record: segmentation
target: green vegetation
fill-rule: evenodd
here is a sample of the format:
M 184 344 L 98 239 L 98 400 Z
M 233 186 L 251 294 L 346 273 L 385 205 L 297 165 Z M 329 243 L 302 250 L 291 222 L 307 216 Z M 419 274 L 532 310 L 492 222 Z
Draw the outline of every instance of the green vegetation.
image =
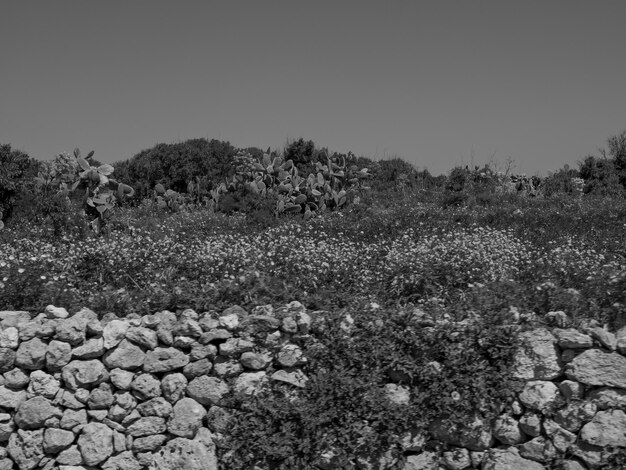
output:
M 307 468 L 325 453 L 334 452 L 334 469 L 374 449 L 383 455 L 411 430 L 425 431 L 434 420 L 464 421 L 477 412 L 486 420 L 507 405 L 517 385 L 508 375 L 518 332 L 538 324 L 550 324 L 556 317 L 549 312 L 564 311 L 571 326 L 596 322 L 616 328 L 626 325 L 626 264 L 625 133 L 609 139 L 608 150 L 584 159 L 577 171 L 566 167 L 545 178 L 505 174 L 490 168 L 455 168 L 446 177 L 435 177 L 398 159 L 376 162 L 349 154 L 335 154 L 300 138 L 280 152 L 233 148 L 229 143 L 200 139 L 172 145 L 161 144 L 115 166 L 101 165 L 77 151 L 41 165 L 8 145 L 0 147 L 0 191 L 5 227 L 0 232 L 0 309 L 43 310 L 49 303 L 74 311 L 86 305 L 101 315 L 111 311 L 124 315 L 190 308 L 200 312 L 238 305 L 248 309 L 265 304 L 281 305 L 297 299 L 313 313 L 312 331 L 299 340 L 310 362 L 303 368 L 310 380 L 298 393 L 287 385 L 274 384 L 268 392 L 249 401 L 233 396 L 229 447 L 221 457 L 232 468 L 253 468 L 254 463 L 276 468 Z M 390 382 L 412 389 L 410 407 L 399 407 L 383 398 L 383 387 Z

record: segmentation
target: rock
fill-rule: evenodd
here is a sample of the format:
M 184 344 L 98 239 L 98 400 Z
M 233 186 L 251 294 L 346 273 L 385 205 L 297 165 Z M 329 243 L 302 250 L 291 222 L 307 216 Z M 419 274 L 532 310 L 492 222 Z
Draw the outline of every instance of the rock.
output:
M 162 397 L 156 397 L 140 404 L 137 408 L 137 410 L 143 417 L 150 416 L 154 416 L 166 418 L 169 417 L 172 412 L 172 406 L 167 400 Z
M 193 338 L 199 338 L 203 331 L 200 325 L 197 321 L 189 319 L 181 319 L 174 324 L 172 332 L 174 336 L 185 336 Z
M 182 368 L 189 363 L 189 357 L 181 351 L 175 348 L 161 348 L 159 347 L 147 353 L 143 368 L 145 372 L 156 373 L 167 372 Z
M 528 459 L 543 463 L 551 462 L 557 456 L 557 452 L 551 441 L 542 436 L 539 436 L 519 446 L 519 452 L 522 457 Z
M 435 421 L 430 425 L 429 430 L 434 438 L 452 446 L 467 448 L 469 450 L 481 451 L 490 448 L 493 441 L 492 431 L 489 424 L 476 417 L 473 422 L 467 425 L 458 425 L 454 427 L 445 424 L 441 421 Z
M 229 393 L 230 389 L 226 383 L 218 378 L 214 377 L 202 376 L 203 377 L 198 377 L 191 381 L 187 387 L 187 395 L 203 405 L 215 405 L 219 404 L 223 397 Z
M 56 463 L 62 465 L 60 468 L 59 470 L 63 469 L 63 465 L 73 466 L 69 468 L 75 468 L 83 463 L 83 459 L 77 445 L 74 445 L 69 448 L 59 453 L 56 457 Z M 84 467 L 77 467 L 81 470 L 84 470 Z
M 144 373 L 136 376 L 131 384 L 131 390 L 136 397 L 141 400 L 148 400 L 157 397 L 161 395 L 161 384 L 159 380 L 151 374 Z
M 229 338 L 223 343 L 219 345 L 219 354 L 223 356 L 232 357 L 239 357 L 242 353 L 250 351 L 255 347 L 254 343 L 250 341 L 239 338 Z
M 175 336 L 174 339 L 173 346 L 177 349 L 183 349 L 185 350 L 190 348 L 195 344 L 197 344 L 195 339 L 193 337 L 185 336 Z
M 218 466 L 214 447 L 208 447 L 203 443 L 183 438 L 175 438 L 167 443 L 155 456 L 153 462 L 153 470 L 217 470 Z
M 189 357 L 191 361 L 196 361 L 207 358 L 211 360 L 215 358 L 217 354 L 217 346 L 210 344 L 202 345 L 204 344 L 195 343 L 192 347 L 190 352 Z
M 264 369 L 271 363 L 272 359 L 271 355 L 268 353 L 263 354 L 259 353 L 249 352 L 244 352 L 240 358 L 240 362 L 245 368 L 255 370 L 260 370 Z
M 17 327 L 21 324 L 30 321 L 31 317 L 30 313 L 25 311 L 0 311 L 0 327 L 4 328 L 13 327 Z
M 64 308 L 60 307 L 56 307 L 53 305 L 48 305 L 45 309 L 45 313 L 48 318 L 55 319 L 64 319 L 69 317 L 69 312 Z
M 14 367 L 17 354 L 13 349 L 7 348 L 0 348 L 0 373 L 4 373 L 9 371 Z
M 160 434 L 137 438 L 133 440 L 132 446 L 132 450 L 136 453 L 145 452 L 151 452 L 156 450 L 167 440 L 167 436 Z
M 8 409 L 15 409 L 19 407 L 19 405 L 27 399 L 27 395 L 25 391 L 14 391 L 4 387 L 5 386 L 0 386 L 0 407 Z
M 86 337 L 86 327 L 87 321 L 83 318 L 74 316 L 70 318 L 57 321 L 56 331 L 54 338 L 60 341 L 66 342 L 73 346 L 77 346 L 83 343 Z
M 609 408 L 626 409 L 626 390 L 611 388 L 601 388 L 592 391 L 587 395 L 587 400 L 591 401 L 596 405 L 598 409 L 604 410 Z
M 471 461 L 468 449 L 458 448 L 453 450 L 443 452 L 443 462 L 447 469 L 454 470 L 462 470 L 471 467 Z
M 102 470 L 142 470 L 142 466 L 139 462 L 133 455 L 131 451 L 126 451 L 109 458 L 101 467 Z
M 594 469 L 600 467 L 604 460 L 601 447 L 590 445 L 584 442 L 579 439 L 579 441 L 571 446 L 570 447 L 570 453 L 574 456 L 582 460 L 589 468 Z
M 524 458 L 520 456 L 516 448 L 512 447 L 505 449 L 491 449 L 487 451 L 483 461 L 482 468 L 484 470 L 545 470 L 545 467 L 539 463 Z
M 439 461 L 439 457 L 437 453 L 429 451 L 425 451 L 417 455 L 409 455 L 406 459 L 403 470 L 437 470 L 439 467 L 438 463 Z
M 202 422 L 207 413 L 204 407 L 194 399 L 190 398 L 183 398 L 175 404 L 167 424 L 167 431 L 170 433 L 180 437 L 190 438 L 194 437 L 198 429 L 202 426 Z
M 587 444 L 604 447 L 606 446 L 621 447 L 626 447 L 626 414 L 621 410 L 608 410 L 606 411 L 599 411 L 590 422 L 584 425 L 580 433 L 580 439 Z
M 592 347 L 593 343 L 592 339 L 589 335 L 582 333 L 572 327 L 571 329 L 555 329 L 553 333 L 556 336 L 558 345 L 563 349 L 587 349 Z
M 103 462 L 111 456 L 113 452 L 113 431 L 106 425 L 99 423 L 89 423 L 82 428 L 82 431 L 78 439 L 78 445 L 84 464 L 91 466 L 95 466 Z
M 16 463 L 20 470 L 31 470 L 37 467 L 44 456 L 43 443 L 43 430 L 27 431 L 19 430 L 11 435 L 7 449 L 8 453 L 14 462 Z
M 239 318 L 238 313 L 235 312 L 227 314 L 222 314 L 218 319 L 219 325 L 224 328 L 230 331 L 236 330 L 239 326 Z
M 520 339 L 522 345 L 516 356 L 513 368 L 513 377 L 522 380 L 551 380 L 557 378 L 561 375 L 561 371 L 555 337 L 546 329 L 541 328 L 536 330 L 520 333 Z
M 104 365 L 97 359 L 84 361 L 76 360 L 72 361 L 62 368 L 62 377 L 66 387 L 73 391 L 79 388 L 90 388 L 103 382 L 108 380 L 109 376 L 108 372 Z
M 93 338 L 88 340 L 80 346 L 75 348 L 72 352 L 73 358 L 84 360 L 95 359 L 103 356 L 106 350 L 104 347 L 104 340 L 101 338 Z
M 0 331 L 0 348 L 18 349 L 19 341 L 19 336 L 18 329 L 14 327 L 8 327 Z
M 269 381 L 265 372 L 263 371 L 256 372 L 243 373 L 236 378 L 234 385 L 234 391 L 237 393 L 241 393 L 245 395 L 257 395 Z
M 114 319 L 105 325 L 103 330 L 103 334 L 104 346 L 106 350 L 111 349 L 117 346 L 123 341 L 130 326 L 128 321 Z
M 585 351 L 568 364 L 566 370 L 566 375 L 571 379 L 587 385 L 615 387 L 618 388 L 626 388 L 626 358 L 617 353 L 610 353 L 595 349 L 591 349 Z
M 560 470 L 587 470 L 585 469 L 587 468 L 577 461 L 573 460 L 564 460 L 559 464 L 561 465 Z
M 215 328 L 202 334 L 198 340 L 199 344 L 203 345 L 207 345 L 212 342 L 222 340 L 228 339 L 232 337 L 232 333 L 228 330 L 219 328 Z
M 117 368 L 127 370 L 135 370 L 141 367 L 146 359 L 146 355 L 140 347 L 125 339 L 123 339 L 114 349 L 110 349 L 105 355 L 102 362 L 109 368 Z
M 525 441 L 525 435 L 520 429 L 519 423 L 512 416 L 506 415 L 501 415 L 495 420 L 493 428 L 493 436 L 499 441 L 504 444 L 511 445 L 519 444 Z
M 54 399 L 53 404 L 56 406 L 60 406 L 64 408 L 77 409 L 85 408 L 85 404 L 77 399 L 75 394 L 67 390 L 60 389 Z
M 147 417 L 142 417 L 127 427 L 126 433 L 134 437 L 141 437 L 165 432 L 166 428 L 165 419 L 160 417 L 152 416 Z
M 589 328 L 589 333 L 592 338 L 599 342 L 601 346 L 611 351 L 616 351 L 617 340 L 615 335 L 600 327 Z
M 591 420 L 597 411 L 597 407 L 595 403 L 591 402 L 584 402 L 579 401 L 571 403 L 566 407 L 557 412 L 554 418 L 555 422 L 562 427 L 571 432 L 576 433 L 581 429 L 582 425 Z
M 213 370 L 214 374 L 221 378 L 233 377 L 239 375 L 243 371 L 243 367 L 240 362 L 234 359 L 230 359 L 223 356 L 218 356 L 215 360 L 213 366 Z
M 110 378 L 111 382 L 117 389 L 122 390 L 129 390 L 133 379 L 135 375 L 133 372 L 117 368 L 110 371 Z
M 569 447 L 576 441 L 576 434 L 568 431 L 561 427 L 555 422 L 550 419 L 544 419 L 543 426 L 546 434 L 551 440 L 556 449 L 561 452 L 566 452 Z
M 210 430 L 216 433 L 226 433 L 230 427 L 232 418 L 233 417 L 232 412 L 225 408 L 218 406 L 211 406 L 208 411 L 206 419 L 207 425 Z
M 271 379 L 287 383 L 297 387 L 304 388 L 309 378 L 299 369 L 289 371 L 287 370 L 279 370 L 275 372 L 271 375 Z
M 45 429 L 43 436 L 43 448 L 46 453 L 56 454 L 69 447 L 73 444 L 75 437 L 74 433 L 70 431 L 61 429 Z
M 242 320 L 240 327 L 244 333 L 255 336 L 261 334 L 265 334 L 277 330 L 281 325 L 281 321 L 277 318 L 267 315 L 250 315 Z
M 277 359 L 278 363 L 283 367 L 292 367 L 306 363 L 306 359 L 300 347 L 296 345 L 291 344 L 287 344 L 278 352 Z
M 148 328 L 142 327 L 130 327 L 126 333 L 126 339 L 148 350 L 154 350 L 158 345 L 158 338 L 156 332 Z
M 52 400 L 56 395 L 60 388 L 60 381 L 43 371 L 39 370 L 31 372 L 28 392 L 32 395 L 39 395 Z
M 15 357 L 15 365 L 23 369 L 30 370 L 34 370 L 43 369 L 45 365 L 45 359 L 47 348 L 46 344 L 38 338 L 35 338 L 21 343 L 18 348 Z
M 572 381 L 568 380 L 565 380 L 559 383 L 559 390 L 564 397 L 569 402 L 573 400 L 577 400 L 582 399 L 583 395 L 583 389 L 582 385 L 577 382 Z
M 623 355 L 626 355 L 626 326 L 618 330 L 616 334 L 616 348 L 617 352 Z
M 170 403 L 174 403 L 181 399 L 185 394 L 188 383 L 187 377 L 180 373 L 174 373 L 168 374 L 162 379 L 160 387 L 164 398 Z
M 397 405 L 408 405 L 410 401 L 410 390 L 408 387 L 391 383 L 389 383 L 384 386 L 384 390 L 386 398 L 391 402 Z
M 281 330 L 287 333 L 293 334 L 297 333 L 298 329 L 298 327 L 297 323 L 295 319 L 289 316 L 282 318 L 281 329 Z M 344 325 L 342 322 L 342 326 Z
M 91 409 L 87 411 L 87 414 L 90 422 L 101 422 L 107 417 L 108 411 L 109 410 L 91 410 Z
M 560 394 L 557 386 L 553 382 L 537 380 L 539 381 L 530 381 L 526 383 L 522 391 L 519 395 L 519 399 L 524 406 L 533 410 L 544 411 L 555 404 Z
M 45 359 L 48 370 L 55 371 L 60 370 L 71 361 L 72 355 L 72 349 L 69 343 L 56 340 L 49 341 L 46 351 Z
M 16 390 L 23 389 L 28 385 L 30 380 L 29 375 L 25 374 L 20 368 L 15 368 L 8 371 L 3 374 L 4 382 L 4 386 L 11 389 Z
M 188 379 L 192 379 L 196 377 L 209 374 L 213 366 L 210 360 L 206 359 L 202 359 L 197 361 L 188 363 L 183 369 L 183 373 Z
M 15 415 L 15 423 L 19 428 L 29 430 L 43 427 L 47 420 L 53 417 L 61 418 L 62 414 L 60 410 L 52 405 L 48 399 L 38 396 L 25 401 L 20 404 Z
M 63 411 L 63 415 L 60 422 L 60 427 L 63 429 L 70 430 L 78 426 L 87 424 L 87 413 L 85 409 L 77 410 L 67 409 Z
M 87 401 L 88 407 L 92 410 L 108 410 L 112 406 L 114 402 L 114 398 L 109 384 L 102 383 L 99 387 L 92 390 Z

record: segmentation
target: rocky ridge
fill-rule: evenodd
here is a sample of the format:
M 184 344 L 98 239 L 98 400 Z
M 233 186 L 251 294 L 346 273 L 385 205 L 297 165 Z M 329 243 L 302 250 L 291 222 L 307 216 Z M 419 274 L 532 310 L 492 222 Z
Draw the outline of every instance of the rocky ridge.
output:
M 100 318 L 86 307 L 72 315 L 63 308 L 50 306 L 40 314 L 0 310 L 0 470 L 61 469 L 65 470 L 218 469 L 217 449 L 223 444 L 223 431 L 229 412 L 223 402 L 233 392 L 254 395 L 271 381 L 281 381 L 296 388 L 305 386 L 307 378 L 301 368 L 307 361 L 298 343 L 309 334 L 312 317 L 299 302 L 293 302 L 282 308 L 258 307 L 249 312 L 237 306 L 222 311 L 199 314 L 189 309 L 176 314 L 167 310 L 140 318 L 121 318 L 109 313 Z M 599 469 L 613 449 L 626 446 L 626 328 L 614 334 L 597 327 L 584 330 L 540 328 L 523 333 L 514 373 L 525 385 L 514 403 L 491 424 L 476 420 L 451 429 L 434 422 L 429 430 L 404 438 L 405 470 L 430 469 L 544 469 L 559 459 L 563 469 Z M 358 469 L 389 469 L 396 461 L 389 455 L 380 459 L 364 458 L 354 463 Z M 405 405 L 410 399 L 409 389 L 391 383 L 385 387 L 389 399 Z M 333 468 L 332 452 L 320 457 L 320 468 Z M 441 443 L 437 452 L 424 444 L 432 437 Z

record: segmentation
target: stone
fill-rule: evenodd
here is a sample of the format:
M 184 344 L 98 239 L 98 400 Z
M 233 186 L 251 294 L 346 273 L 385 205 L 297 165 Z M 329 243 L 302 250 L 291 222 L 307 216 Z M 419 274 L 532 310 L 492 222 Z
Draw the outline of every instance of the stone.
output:
M 60 410 L 52 405 L 50 401 L 43 397 L 37 396 L 25 401 L 20 404 L 14 417 L 15 423 L 19 428 L 29 430 L 35 429 L 43 427 L 46 422 L 49 418 L 56 417 L 61 418 L 62 414 Z
M 219 345 L 219 354 L 223 356 L 232 357 L 239 357 L 242 353 L 250 351 L 254 348 L 254 343 L 250 341 L 239 338 L 229 338 L 223 343 Z
M 548 409 L 556 403 L 557 399 L 560 395 L 558 388 L 553 382 L 540 380 L 528 381 L 519 395 L 519 399 L 522 404 L 528 408 L 539 411 L 544 411 Z
M 87 406 L 92 410 L 108 410 L 112 406 L 114 402 L 114 398 L 109 384 L 102 383 L 99 387 L 92 390 L 87 401 Z
M 521 457 L 515 447 L 511 447 L 506 449 L 490 449 L 487 451 L 483 461 L 482 468 L 484 470 L 545 470 L 544 466 L 537 462 Z
M 4 385 L 8 388 L 16 390 L 24 388 L 29 384 L 30 380 L 29 375 L 25 374 L 22 370 L 18 368 L 14 368 L 4 373 L 3 376 L 5 382 Z
M 598 409 L 604 410 L 609 408 L 626 409 L 626 390 L 613 388 L 608 388 L 604 387 L 592 391 L 587 395 L 587 400 L 591 401 L 596 405 Z
M 69 317 L 69 312 L 64 308 L 60 307 L 56 307 L 53 305 L 48 305 L 45 309 L 45 313 L 48 318 L 55 319 L 64 319 Z
M 161 395 L 161 383 L 154 375 L 145 373 L 136 376 L 131 384 L 131 390 L 136 397 L 141 400 L 148 400 L 157 397 Z
M 203 405 L 217 405 L 230 391 L 230 387 L 223 381 L 216 377 L 201 376 L 194 379 L 187 385 L 187 395 Z
M 164 418 L 153 416 L 148 417 L 142 417 L 127 427 L 126 433 L 134 437 L 141 437 L 166 432 L 166 423 Z
M 154 350 L 158 345 L 158 338 L 156 332 L 148 328 L 142 327 L 130 327 L 126 333 L 126 339 L 148 350 Z
M 174 324 L 172 332 L 174 336 L 185 336 L 193 338 L 199 338 L 203 331 L 200 325 L 197 321 L 190 319 L 181 319 Z
M 289 316 L 282 318 L 281 329 L 281 330 L 287 333 L 293 334 L 297 333 L 298 329 L 298 327 L 297 323 L 295 319 Z
M 538 436 L 529 441 L 524 443 L 519 446 L 519 452 L 521 457 L 543 463 L 551 462 L 557 456 L 557 452 L 551 441 L 542 436 Z
M 0 311 L 0 327 L 4 328 L 13 327 L 17 327 L 21 324 L 30 321 L 31 317 L 30 313 L 25 311 Z
M 604 411 L 600 411 L 595 415 L 591 421 L 583 426 L 580 432 L 580 439 L 587 444 L 604 447 L 606 446 L 621 447 L 626 447 L 626 414 L 621 410 L 608 410 Z
M 36 370 L 31 373 L 30 378 L 30 382 L 28 388 L 28 392 L 32 395 L 39 395 L 52 400 L 56 395 L 60 388 L 60 382 L 52 376 L 41 370 Z
M 191 361 L 196 361 L 207 358 L 211 360 L 215 358 L 217 354 L 217 346 L 210 344 L 202 345 L 204 344 L 195 343 L 192 347 L 190 352 L 189 357 Z
M 434 438 L 452 446 L 467 448 L 469 450 L 482 451 L 490 448 L 493 442 L 493 438 L 491 426 L 487 423 L 476 417 L 472 423 L 454 426 L 444 425 L 442 421 L 435 421 L 429 427 L 429 431 Z
M 593 418 L 597 411 L 597 407 L 595 403 L 591 402 L 585 402 L 577 401 L 568 404 L 565 408 L 559 409 L 554 418 L 554 421 L 559 425 L 570 432 L 577 433 L 583 425 Z
M 166 375 L 161 382 L 161 389 L 163 397 L 170 403 L 175 403 L 184 396 L 188 383 L 187 377 L 180 373 L 172 373 Z
M 561 393 L 565 398 L 567 402 L 574 400 L 582 399 L 584 391 L 582 385 L 577 382 L 568 380 L 563 380 L 565 381 L 560 382 L 558 386 Z
M 582 460 L 589 468 L 594 469 L 599 468 L 605 459 L 603 457 L 602 448 L 597 446 L 590 445 L 580 440 L 571 446 L 570 447 L 570 454 Z
M 408 405 L 410 401 L 410 390 L 408 387 L 392 383 L 388 383 L 383 387 L 386 398 L 391 402 L 397 405 Z
M 255 336 L 268 333 L 277 330 L 281 325 L 281 320 L 275 317 L 267 315 L 250 315 L 241 321 L 240 327 L 244 333 Z
M 17 353 L 13 349 L 7 348 L 0 348 L 0 373 L 4 373 L 7 372 L 13 368 L 15 364 Z
M 264 369 L 271 363 L 272 359 L 271 355 L 269 353 L 261 354 L 263 353 L 248 352 L 244 352 L 240 357 L 240 362 L 244 368 L 255 370 L 260 370 Z
M 192 379 L 196 377 L 209 374 L 213 366 L 213 365 L 209 359 L 202 359 L 197 361 L 188 363 L 183 369 L 183 373 L 188 379 Z
M 34 370 L 43 369 L 45 365 L 45 358 L 47 349 L 47 345 L 38 338 L 35 338 L 21 343 L 18 348 L 15 357 L 15 365 L 23 369 L 30 370 Z M 9 369 L 14 366 L 10 365 Z
M 224 340 L 228 339 L 232 337 L 232 333 L 225 329 L 220 328 L 216 328 L 209 331 L 203 333 L 198 340 L 199 344 L 206 345 L 212 342 L 217 341 Z
M 72 348 L 70 344 L 66 342 L 55 340 L 51 340 L 48 345 L 46 350 L 45 359 L 48 370 L 55 371 L 60 370 L 72 360 Z
M 135 374 L 130 371 L 117 368 L 110 371 L 110 378 L 111 382 L 117 389 L 122 390 L 129 390 Z
M 525 441 L 525 435 L 521 430 L 518 421 L 510 415 L 500 415 L 495 421 L 493 427 L 493 436 L 499 441 L 504 444 L 511 445 L 519 444 Z
M 443 452 L 443 463 L 447 469 L 452 470 L 462 470 L 471 467 L 471 461 L 468 449 L 458 448 L 455 449 L 450 451 Z
M 107 426 L 101 423 L 94 423 L 92 422 L 84 426 L 78 439 L 78 446 L 84 463 L 89 466 L 95 466 L 103 462 L 111 456 L 113 452 L 113 431 Z
M 194 437 L 198 429 L 202 426 L 202 422 L 207 413 L 204 407 L 194 399 L 190 398 L 183 398 L 176 403 L 173 408 L 167 424 L 167 431 L 172 434 L 181 437 L 190 438 Z
M 75 437 L 74 433 L 68 430 L 58 429 L 45 429 L 43 436 L 43 448 L 46 453 L 56 454 L 69 447 L 73 444 Z
M 585 351 L 568 364 L 566 368 L 566 374 L 569 379 L 577 381 L 587 385 L 615 387 L 618 388 L 626 388 L 626 358 L 615 352 L 611 353 L 596 349 L 590 349 Z
M 87 322 L 85 319 L 74 316 L 73 317 L 57 321 L 54 339 L 68 343 L 73 346 L 77 346 L 83 343 L 86 337 L 86 326 Z
M 306 363 L 306 359 L 300 347 L 296 345 L 290 344 L 286 344 L 278 353 L 277 358 L 277 362 L 283 367 L 287 368 L 292 367 Z
M 238 329 L 239 325 L 239 315 L 235 312 L 227 314 L 222 314 L 218 319 L 219 324 L 222 328 L 226 328 L 227 330 L 232 331 Z
M 56 464 L 71 466 L 75 468 L 83 463 L 83 459 L 81 453 L 78 449 L 78 445 L 72 445 L 71 447 L 59 453 L 56 457 Z M 77 467 L 82 470 L 85 468 L 83 467 Z M 64 467 L 60 467 L 60 470 Z
M 569 447 L 576 441 L 577 435 L 563 428 L 551 419 L 545 419 L 543 423 L 543 427 L 546 434 L 551 440 L 556 449 L 561 452 L 566 452 Z
M 5 386 L 0 386 L 0 407 L 7 409 L 17 409 L 22 402 L 26 401 L 27 397 L 26 391 L 14 391 L 4 387 Z
M 579 462 L 574 460 L 563 460 L 560 464 L 560 470 L 586 470 L 585 466 Z
M 108 414 L 108 410 L 90 410 L 92 409 L 86 411 L 90 422 L 101 422 L 106 418 Z
M 435 470 L 439 469 L 439 455 L 435 452 L 430 451 L 426 451 L 416 455 L 409 455 L 406 459 L 403 470 Z
M 112 369 L 117 368 L 127 370 L 135 370 L 141 367 L 146 359 L 146 355 L 140 347 L 124 338 L 117 346 L 111 349 L 104 355 L 103 362 L 106 366 Z
M 181 351 L 175 348 L 163 348 L 159 347 L 147 353 L 143 367 L 145 372 L 155 373 L 168 372 L 182 368 L 189 363 L 189 357 Z
M 0 443 L 5 444 L 8 442 L 11 436 L 16 430 L 13 420 L 8 419 L 0 422 Z M 1 451 L 4 450 L 4 445 L 0 447 L 0 458 L 2 458 Z M 10 417 L 7 413 L 6 415 Z
M 230 359 L 226 357 L 222 356 L 218 356 L 215 360 L 213 364 L 213 370 L 214 374 L 221 378 L 225 378 L 237 376 L 243 371 L 243 367 L 239 361 L 235 359 Z
M 101 470 L 142 470 L 143 467 L 139 461 L 135 457 L 131 451 L 125 451 L 111 457 L 101 466 Z
M 154 416 L 166 418 L 169 417 L 172 412 L 172 406 L 165 398 L 161 397 L 157 397 L 144 402 L 137 406 L 137 411 L 143 416 Z
M 558 378 L 562 373 L 556 346 L 556 339 L 546 328 L 540 328 L 532 331 L 520 333 L 521 347 L 516 356 L 513 368 L 513 378 L 523 380 L 550 380 Z
M 15 462 L 20 470 L 31 470 L 37 467 L 44 456 L 43 443 L 43 430 L 27 431 L 19 430 L 11 435 L 7 448 L 8 453 L 13 461 Z
M 282 369 L 275 372 L 271 375 L 271 379 L 274 380 L 284 382 L 297 387 L 304 388 L 309 378 L 299 369 L 291 370 L 284 370 Z
M 66 430 L 70 430 L 78 426 L 87 424 L 87 413 L 85 409 L 78 410 L 66 409 L 63 413 L 60 423 L 60 427 Z
M 0 348 L 18 349 L 19 341 L 19 336 L 18 329 L 14 327 L 10 327 L 0 330 Z
M 187 350 L 187 349 L 191 348 L 194 344 L 197 344 L 196 340 L 192 337 L 186 336 L 176 336 L 175 335 L 173 344 L 174 348 Z
M 60 389 L 54 399 L 53 404 L 56 406 L 60 406 L 64 408 L 77 409 L 85 408 L 85 404 L 77 399 L 75 393 L 73 393 L 68 390 Z
M 611 351 L 616 351 L 617 341 L 616 336 L 612 333 L 600 327 L 589 328 L 589 335 L 599 343 L 603 347 Z
M 104 340 L 101 338 L 93 338 L 88 340 L 83 344 L 75 348 L 72 352 L 73 358 L 84 360 L 92 359 L 96 359 L 104 355 L 106 350 L 104 347 Z
M 90 388 L 108 380 L 109 376 L 108 372 L 104 365 L 97 359 L 84 361 L 80 360 L 73 360 L 62 368 L 62 376 L 65 386 L 71 390 L 76 390 L 79 388 Z
M 128 321 L 114 319 L 105 325 L 103 330 L 103 334 L 104 346 L 106 350 L 111 349 L 115 347 L 121 343 L 124 339 L 127 332 L 130 327 L 130 325 Z
M 557 343 L 561 349 L 587 349 L 593 347 L 593 342 L 591 336 L 580 332 L 573 328 L 568 329 L 555 329 L 553 332 L 557 339 Z
M 226 433 L 231 425 L 232 416 L 232 412 L 227 409 L 223 407 L 217 406 L 211 406 L 207 413 L 206 420 L 208 428 L 212 431 L 216 433 Z
M 144 452 L 151 452 L 156 450 L 166 442 L 167 436 L 160 434 L 137 438 L 133 440 L 132 449 L 135 453 Z
M 616 348 L 617 352 L 623 355 L 626 355 L 626 326 L 619 329 L 616 333 Z
M 253 372 L 243 373 L 236 378 L 234 384 L 233 388 L 236 393 L 240 393 L 246 395 L 255 395 L 261 392 L 262 390 L 269 382 L 267 375 L 263 370 L 258 372 Z
M 176 438 L 169 441 L 155 456 L 153 462 L 153 470 L 217 470 L 218 466 L 217 459 L 214 446 L 210 447 L 201 442 L 182 438 Z

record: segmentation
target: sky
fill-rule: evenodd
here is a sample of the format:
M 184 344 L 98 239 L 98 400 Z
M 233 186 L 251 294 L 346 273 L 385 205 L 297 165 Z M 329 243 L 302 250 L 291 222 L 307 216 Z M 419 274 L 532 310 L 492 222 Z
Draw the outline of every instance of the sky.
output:
M 375 159 L 400 157 L 435 174 L 445 173 L 457 165 L 492 163 L 501 168 L 511 159 L 516 173 L 543 174 L 576 163 L 606 144 L 606 138 L 626 130 L 626 2 L 622 0 L 372 1 L 368 0 L 264 1 L 59 0 L 0 0 L 0 141 L 43 161 L 78 147 L 84 152 L 95 149 L 95 159 L 108 163 L 123 160 L 158 143 L 180 142 L 190 138 L 221 139 L 235 146 L 280 149 L 300 136 L 332 151 L 353 153 Z

